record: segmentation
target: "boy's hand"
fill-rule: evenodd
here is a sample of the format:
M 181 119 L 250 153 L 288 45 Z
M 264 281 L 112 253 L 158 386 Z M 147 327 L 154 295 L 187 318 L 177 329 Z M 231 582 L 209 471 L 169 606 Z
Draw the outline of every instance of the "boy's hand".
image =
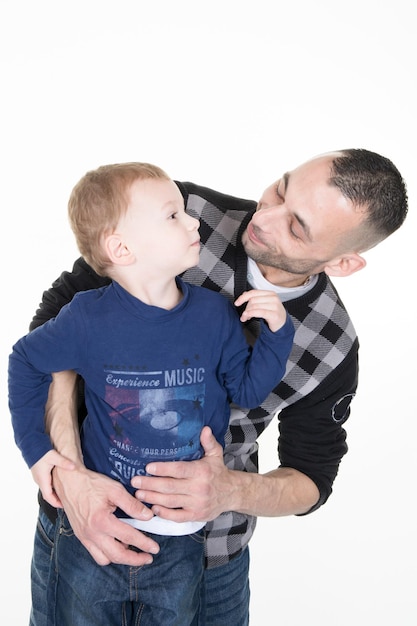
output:
M 261 290 L 251 290 L 245 292 L 238 297 L 235 302 L 235 306 L 242 306 L 246 301 L 247 305 L 239 320 L 244 322 L 254 317 L 265 319 L 271 331 L 276 332 L 285 324 L 287 313 L 277 294 L 271 291 Z
M 71 470 L 75 469 L 75 463 L 60 454 L 54 450 L 50 450 L 37 462 L 31 467 L 31 470 L 33 478 L 41 490 L 43 498 L 50 504 L 55 507 L 62 508 L 62 504 L 53 487 L 52 475 L 52 471 L 55 466 L 65 470 Z

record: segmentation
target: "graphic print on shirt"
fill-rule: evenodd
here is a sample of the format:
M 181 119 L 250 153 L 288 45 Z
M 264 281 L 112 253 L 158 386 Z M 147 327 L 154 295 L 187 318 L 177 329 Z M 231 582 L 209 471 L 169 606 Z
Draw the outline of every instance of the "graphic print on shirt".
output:
M 109 461 L 112 469 L 111 474 L 123 483 L 128 484 L 134 475 L 146 473 L 145 468 L 146 464 L 152 461 L 192 460 L 201 457 L 200 434 L 205 421 L 203 412 L 205 391 L 204 376 L 204 368 L 179 368 L 181 369 L 139 372 L 106 370 L 106 381 L 105 400 L 111 408 L 112 432 L 110 436 Z

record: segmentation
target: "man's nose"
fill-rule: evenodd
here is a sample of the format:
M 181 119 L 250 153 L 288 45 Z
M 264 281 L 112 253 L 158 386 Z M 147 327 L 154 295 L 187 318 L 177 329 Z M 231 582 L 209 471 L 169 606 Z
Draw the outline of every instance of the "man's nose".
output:
M 270 220 L 270 219 L 275 220 L 277 219 L 285 213 L 285 208 L 283 204 L 275 204 L 277 203 L 269 204 L 262 201 L 258 206 L 257 210 L 254 216 L 257 219 L 255 220 L 261 222 L 266 222 Z

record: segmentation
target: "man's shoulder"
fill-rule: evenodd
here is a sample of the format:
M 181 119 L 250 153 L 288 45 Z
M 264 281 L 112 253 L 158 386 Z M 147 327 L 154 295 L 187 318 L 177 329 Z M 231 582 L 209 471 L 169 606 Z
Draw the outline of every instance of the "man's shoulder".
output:
M 325 273 L 321 273 L 315 286 L 305 296 L 286 303 L 287 310 L 294 319 L 296 327 L 296 341 L 319 359 L 323 359 L 322 346 L 326 345 L 330 351 L 333 346 L 337 346 L 341 356 L 348 354 L 357 337 L 356 331 L 349 314 L 334 285 L 330 279 Z
M 213 190 L 213 189 L 190 182 L 183 182 L 175 181 L 181 192 L 185 200 L 186 204 L 196 202 L 197 198 L 216 207 L 225 212 L 228 211 L 238 211 L 249 212 L 254 210 L 256 206 L 256 202 L 254 201 L 234 196 Z

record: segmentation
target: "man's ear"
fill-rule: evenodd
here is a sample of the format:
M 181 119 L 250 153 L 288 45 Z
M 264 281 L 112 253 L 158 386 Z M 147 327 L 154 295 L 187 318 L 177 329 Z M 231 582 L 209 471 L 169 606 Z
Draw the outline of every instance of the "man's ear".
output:
M 113 233 L 115 234 L 108 235 L 105 239 L 104 245 L 110 261 L 116 265 L 121 265 L 125 266 L 131 264 L 133 260 L 133 255 L 130 250 L 124 242 L 120 235 Z
M 357 253 L 350 253 L 336 258 L 328 263 L 324 268 L 324 272 L 329 276 L 340 277 L 348 276 L 362 269 L 366 266 L 366 260 Z

